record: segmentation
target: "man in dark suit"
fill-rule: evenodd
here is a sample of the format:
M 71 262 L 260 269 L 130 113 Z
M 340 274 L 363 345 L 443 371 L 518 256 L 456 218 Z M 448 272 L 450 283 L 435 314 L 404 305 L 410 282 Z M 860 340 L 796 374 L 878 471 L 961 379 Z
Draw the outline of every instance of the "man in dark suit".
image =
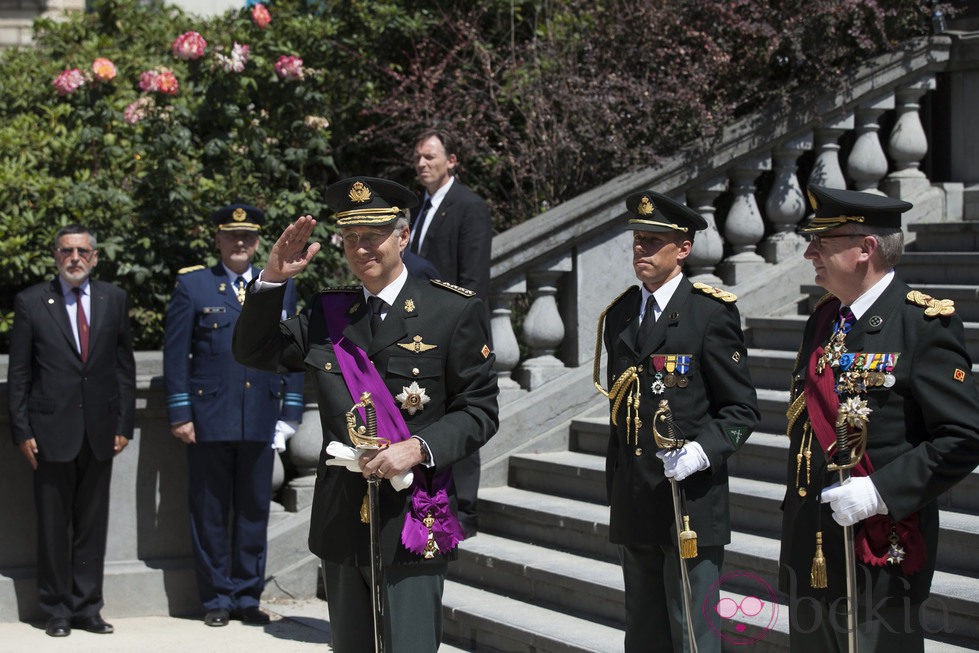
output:
M 456 179 L 454 175 L 458 162 L 456 140 L 443 130 L 427 130 L 415 139 L 414 160 L 417 177 L 424 188 L 420 207 L 411 225 L 410 252 L 416 253 L 431 262 L 440 274 L 440 279 L 474 291 L 489 309 L 490 266 L 492 238 L 492 226 L 488 207 L 484 200 Z M 480 472 L 480 459 L 478 453 L 455 464 L 454 474 L 459 503 L 460 519 L 468 536 L 475 535 L 478 529 L 477 500 Z
M 303 411 L 303 375 L 272 373 L 248 369 L 236 362 L 231 352 L 232 332 L 241 313 L 246 284 L 260 272 L 250 264 L 258 245 L 264 213 L 253 205 L 233 204 L 215 211 L 211 217 L 221 261 L 211 268 L 196 266 L 180 270 L 167 314 L 163 363 L 171 434 L 187 444 L 191 537 L 196 563 L 197 583 L 207 626 L 225 626 L 232 617 L 258 626 L 269 622 L 269 616 L 259 608 L 263 588 L 274 457 L 273 438 L 282 449 L 286 438 L 294 433 Z M 281 318 L 296 314 L 296 295 L 292 283 L 288 283 L 278 309 Z
M 936 499 L 973 470 L 979 461 L 979 400 L 964 340 L 963 325 L 950 300 L 938 300 L 910 288 L 894 275 L 904 246 L 900 215 L 912 207 L 909 203 L 879 195 L 811 186 L 809 195 L 814 213 L 802 231 L 812 237 L 804 255 L 815 266 L 815 282 L 830 292 L 819 303 L 807 323 L 794 374 L 787 432 L 790 442 L 780 565 L 780 587 L 789 595 L 791 651 L 822 653 L 848 650 L 848 610 L 843 526 L 853 527 L 856 578 L 856 637 L 860 651 L 923 651 L 923 634 L 918 618 L 921 603 L 928 597 L 935 566 L 939 526 Z M 866 433 L 866 451 L 843 485 L 837 472 L 827 470 L 827 464 L 844 462 L 825 452 L 836 443 L 838 428 L 848 439 Z
M 112 633 L 114 628 L 101 618 L 103 574 L 107 531 L 112 458 L 126 447 L 134 431 L 135 369 L 126 292 L 111 284 L 89 278 L 98 261 L 96 237 L 85 227 L 70 224 L 57 232 L 53 251 L 59 274 L 55 280 L 33 286 L 17 294 L 9 360 L 8 385 L 11 430 L 14 441 L 33 468 L 38 542 L 37 583 L 41 611 L 48 616 L 46 634 L 56 637 L 69 635 L 72 627 L 103 634 Z
M 745 345 L 734 294 L 699 283 L 691 284 L 682 273 L 682 266 L 691 249 L 695 232 L 708 226 L 700 214 L 654 191 L 645 191 L 627 197 L 628 227 L 633 233 L 633 265 L 641 286 L 630 287 L 605 310 L 603 343 L 608 352 L 607 367 L 611 420 L 606 466 L 608 493 L 611 506 L 610 540 L 619 545 L 625 583 L 626 611 L 625 649 L 628 653 L 689 650 L 680 564 L 687 564 L 691 586 L 692 622 L 698 651 L 720 651 L 721 640 L 703 616 L 702 606 L 717 606 L 719 571 L 723 561 L 724 545 L 730 542 L 727 459 L 741 447 L 760 420 L 755 391 L 749 376 Z M 670 477 L 685 491 L 690 527 L 697 535 L 697 557 L 680 560 Z M 665 399 L 672 413 L 675 433 L 688 441 L 679 450 L 658 452 L 653 435 L 654 415 Z M 665 423 L 658 423 L 658 433 L 667 435 Z M 596 369 L 601 356 L 596 350 Z
M 498 423 L 497 387 L 485 313 L 472 291 L 439 281 L 425 281 L 408 274 L 400 254 L 409 242 L 407 210 L 417 200 L 406 188 L 384 179 L 357 177 L 338 182 L 327 189 L 326 198 L 342 235 L 346 260 L 361 286 L 326 290 L 315 298 L 310 313 L 279 323 L 276 307 L 282 296 L 281 283 L 302 271 L 319 249 L 319 242 L 305 247 L 316 221 L 305 215 L 287 228 L 270 251 L 268 264 L 251 289 L 235 333 L 234 352 L 240 363 L 264 369 L 308 370 L 315 376 L 325 444 L 318 469 L 310 529 L 310 549 L 322 558 L 335 651 L 342 653 L 374 650 L 371 592 L 369 528 L 362 515 L 368 476 L 395 479 L 380 486 L 380 549 L 383 566 L 384 632 L 392 650 L 432 653 L 441 639 L 441 598 L 447 565 L 464 535 L 458 522 L 451 476 L 454 463 L 478 449 L 495 433 Z M 377 407 L 378 434 L 392 443 L 372 452 L 354 451 L 345 416 L 368 388 Z M 395 486 L 410 471 L 413 478 L 410 487 Z

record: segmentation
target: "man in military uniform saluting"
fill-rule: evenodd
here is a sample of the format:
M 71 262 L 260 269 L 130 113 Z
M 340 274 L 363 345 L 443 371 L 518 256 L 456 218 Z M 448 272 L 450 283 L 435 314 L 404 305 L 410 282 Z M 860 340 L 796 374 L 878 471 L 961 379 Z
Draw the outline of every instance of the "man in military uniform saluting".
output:
M 226 626 L 230 617 L 260 626 L 270 619 L 259 607 L 263 587 L 274 459 L 273 436 L 281 442 L 293 433 L 302 415 L 303 375 L 251 371 L 235 361 L 231 352 L 232 330 L 241 313 L 246 283 L 260 272 L 251 265 L 265 213 L 253 206 L 234 204 L 215 211 L 211 217 L 221 261 L 213 267 L 194 266 L 180 271 L 167 313 L 164 352 L 164 372 L 171 434 L 187 445 L 191 539 L 196 561 L 197 586 L 208 626 Z M 296 292 L 289 283 L 279 301 L 277 312 L 283 317 L 296 313 Z
M 411 192 L 392 181 L 356 176 L 329 186 L 325 195 L 340 231 L 347 263 L 362 285 L 325 291 L 312 300 L 310 315 L 279 322 L 277 309 L 283 293 L 280 284 L 303 270 L 321 246 L 307 243 L 316 221 L 304 215 L 286 229 L 271 250 L 265 270 L 251 288 L 235 333 L 234 352 L 241 363 L 264 369 L 310 370 L 316 377 L 324 440 L 313 504 L 309 542 L 311 550 L 323 559 L 334 651 L 344 653 L 374 650 L 371 590 L 369 527 L 360 517 L 369 476 L 399 481 L 412 471 L 413 484 L 399 491 L 386 481 L 380 487 L 380 542 L 386 603 L 385 638 L 393 651 L 435 652 L 441 639 L 441 598 L 447 564 L 463 534 L 456 516 L 451 466 L 476 450 L 494 434 L 498 425 L 497 386 L 484 308 L 471 291 L 437 281 L 427 281 L 409 276 L 400 255 L 409 242 L 408 210 L 418 202 Z M 368 389 L 377 411 L 377 435 L 392 442 L 378 451 L 360 456 L 353 451 L 345 416 Z
M 608 352 L 607 367 L 611 421 L 606 465 L 608 494 L 611 505 L 610 541 L 619 544 L 625 583 L 626 617 L 625 649 L 628 653 L 689 650 L 680 563 L 689 568 L 694 637 L 699 651 L 720 651 L 720 638 L 707 624 L 700 608 L 718 604 L 718 580 L 725 546 L 730 540 L 726 459 L 739 449 L 760 420 L 754 387 L 749 376 L 744 339 L 733 294 L 702 284 L 692 284 L 682 273 L 683 262 L 691 252 L 695 232 L 708 226 L 701 215 L 657 192 L 645 191 L 627 197 L 628 227 L 633 232 L 633 265 L 641 286 L 632 286 L 605 310 L 604 345 Z M 697 557 L 680 561 L 669 477 L 684 490 L 691 529 L 697 533 Z M 674 433 L 688 441 L 681 449 L 658 452 L 653 435 L 654 415 L 664 399 L 669 402 Z M 596 352 L 596 385 L 600 353 Z
M 963 325 L 950 300 L 938 300 L 911 289 L 894 275 L 903 247 L 900 215 L 913 205 L 881 195 L 811 186 L 809 196 L 814 212 L 802 231 L 812 236 L 804 256 L 813 262 L 816 283 L 830 292 L 819 303 L 807 323 L 794 373 L 787 431 L 790 441 L 780 566 L 780 586 L 790 597 L 791 651 L 827 653 L 849 648 L 843 526 L 853 527 L 856 575 L 857 643 L 860 651 L 923 651 L 923 638 L 918 616 L 920 604 L 928 596 L 935 565 L 939 525 L 936 498 L 966 476 L 979 464 L 979 399 L 964 342 Z M 826 464 L 842 462 L 826 452 L 836 445 L 837 431 L 842 428 L 847 442 L 863 439 L 867 449 L 843 485 Z

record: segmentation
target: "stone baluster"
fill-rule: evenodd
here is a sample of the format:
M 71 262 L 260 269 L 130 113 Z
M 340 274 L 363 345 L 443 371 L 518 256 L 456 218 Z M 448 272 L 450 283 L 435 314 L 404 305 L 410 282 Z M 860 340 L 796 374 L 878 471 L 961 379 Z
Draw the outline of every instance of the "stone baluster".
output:
M 315 397 L 315 389 L 309 386 L 310 382 L 307 378 L 307 387 L 304 394 L 307 399 L 303 413 L 303 419 L 296 432 L 287 442 L 287 454 L 298 476 L 290 481 L 282 490 L 281 495 L 282 503 L 288 511 L 296 512 L 312 504 L 317 467 L 323 444 L 323 435 L 317 403 L 308 401 L 310 397 Z
M 855 112 L 856 128 L 856 139 L 847 162 L 847 172 L 852 181 L 856 190 L 883 195 L 878 187 L 888 170 L 888 162 L 880 141 L 878 118 L 883 112 L 894 108 L 894 95 L 889 95 L 876 101 L 857 108 Z
M 802 153 L 813 148 L 813 133 L 806 133 L 782 143 L 773 150 L 774 168 L 774 181 L 765 205 L 765 213 L 774 231 L 761 246 L 760 250 L 765 260 L 771 263 L 777 263 L 791 258 L 795 259 L 806 246 L 805 240 L 795 231 L 806 212 L 806 200 L 797 176 L 797 162 Z
M 524 388 L 532 390 L 565 372 L 565 366 L 554 354 L 565 337 L 565 327 L 556 300 L 559 279 L 565 274 L 571 271 L 571 257 L 567 256 L 551 264 L 528 272 L 527 279 L 532 302 L 524 321 L 523 328 L 524 343 L 530 351 L 531 358 L 527 359 L 516 373 L 517 379 Z
M 847 186 L 839 160 L 840 146 L 838 142 L 841 135 L 854 127 L 854 116 L 850 114 L 843 118 L 814 129 L 814 135 L 816 156 L 808 183 L 836 189 L 846 189 Z
M 764 235 L 764 223 L 755 196 L 755 181 L 762 172 L 771 168 L 771 159 L 765 158 L 747 161 L 739 164 L 731 169 L 730 176 L 732 184 L 733 200 L 725 221 L 724 236 L 734 253 L 717 267 L 718 274 L 727 285 L 736 285 L 755 274 L 766 265 L 765 261 L 756 251 L 758 243 Z
M 714 274 L 715 268 L 723 257 L 724 244 L 716 225 L 714 200 L 727 189 L 727 178 L 717 177 L 690 189 L 686 193 L 688 206 L 699 213 L 709 225 L 696 235 L 693 248 L 687 260 L 687 273 L 693 280 L 712 285 L 722 284 L 722 280 Z
M 906 197 L 915 195 L 930 187 L 930 182 L 920 167 L 920 161 L 926 156 L 928 149 L 927 137 L 921 122 L 919 100 L 927 92 L 934 89 L 936 85 L 934 77 L 928 76 L 908 86 L 895 90 L 896 120 L 888 141 L 888 152 L 895 168 L 880 186 L 889 195 L 895 197 Z
M 500 289 L 494 288 L 491 294 L 492 300 L 492 307 L 490 323 L 493 347 L 496 358 L 494 368 L 497 374 L 501 404 L 524 392 L 511 376 L 519 361 L 520 355 L 519 345 L 513 327 L 510 308 L 513 298 L 526 292 L 526 280 L 521 278 Z

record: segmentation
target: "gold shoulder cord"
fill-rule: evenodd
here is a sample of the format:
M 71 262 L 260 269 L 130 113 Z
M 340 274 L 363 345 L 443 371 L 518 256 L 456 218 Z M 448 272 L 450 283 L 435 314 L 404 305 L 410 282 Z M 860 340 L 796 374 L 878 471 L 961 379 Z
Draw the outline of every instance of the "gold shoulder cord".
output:
M 640 387 L 636 366 L 629 366 L 615 381 L 607 392 L 599 381 L 605 317 L 609 309 L 617 303 L 630 290 L 627 290 L 614 300 L 600 315 L 598 319 L 593 372 L 593 381 L 596 388 L 601 394 L 613 402 L 611 414 L 612 425 L 618 425 L 618 412 L 624 398 L 627 402 L 627 442 L 638 446 L 638 430 L 642 425 L 638 415 L 640 396 Z

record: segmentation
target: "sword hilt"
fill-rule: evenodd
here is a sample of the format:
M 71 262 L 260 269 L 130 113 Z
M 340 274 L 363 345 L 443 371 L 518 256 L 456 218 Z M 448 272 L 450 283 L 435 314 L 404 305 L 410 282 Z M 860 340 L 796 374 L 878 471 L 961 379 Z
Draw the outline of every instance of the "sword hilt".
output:
M 842 480 L 849 476 L 848 472 L 860 462 L 866 450 L 868 433 L 867 426 L 871 410 L 868 406 L 866 401 L 857 397 L 852 397 L 840 402 L 834 427 L 836 436 L 836 440 L 833 444 L 832 462 L 827 465 L 827 470 L 840 472 Z
M 345 416 L 348 433 L 351 442 L 355 447 L 363 449 L 380 449 L 390 445 L 390 440 L 377 436 L 377 427 L 376 410 L 369 392 L 361 393 L 360 401 L 352 406 Z M 355 412 L 357 408 L 364 408 L 366 426 L 357 426 Z
M 654 441 L 658 448 L 672 450 L 681 448 L 685 443 L 683 437 L 676 434 L 676 428 L 673 414 L 667 399 L 661 399 L 657 410 L 654 414 L 652 428 Z M 657 426 L 661 421 L 666 429 L 666 435 L 661 434 Z

